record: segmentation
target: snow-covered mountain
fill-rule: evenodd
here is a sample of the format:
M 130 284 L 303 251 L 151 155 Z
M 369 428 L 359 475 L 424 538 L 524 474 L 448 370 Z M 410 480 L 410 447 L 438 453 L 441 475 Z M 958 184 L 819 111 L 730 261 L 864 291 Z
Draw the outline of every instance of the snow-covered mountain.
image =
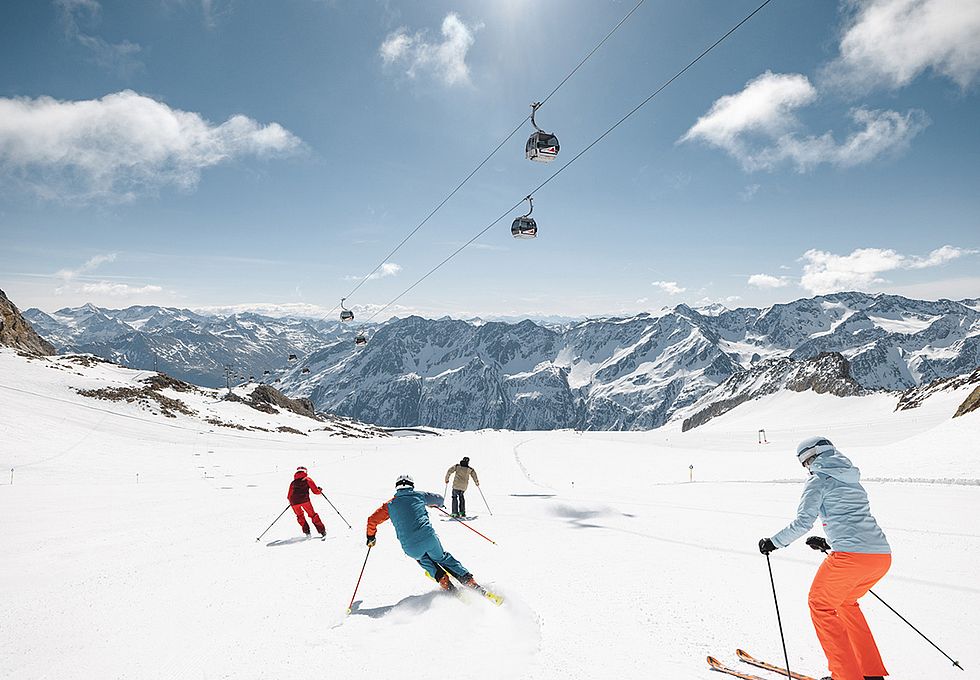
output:
M 229 366 L 232 377 L 247 378 L 252 375 L 258 380 L 275 381 L 289 363 L 289 354 L 303 356 L 340 337 L 348 337 L 352 331 L 339 329 L 339 324 L 291 318 L 278 319 L 247 313 L 224 316 L 207 316 L 184 309 L 149 306 L 134 306 L 119 310 L 105 309 L 89 304 L 76 308 L 66 308 L 49 315 L 35 308 L 23 313 L 38 332 L 63 352 L 89 353 L 129 367 L 162 371 L 191 383 L 212 387 L 225 385 L 225 368 Z
M 590 320 L 562 325 L 407 318 L 361 328 L 371 337 L 367 346 L 354 347 L 351 330 L 334 324 L 246 315 L 207 317 L 184 310 L 144 307 L 109 311 L 89 306 L 48 315 L 30 309 L 25 315 L 58 347 L 90 352 L 133 366 L 164 369 L 181 378 L 213 385 L 223 382 L 223 365 L 230 364 L 261 379 L 263 370 L 274 370 L 267 380 L 281 375 L 281 389 L 294 396 L 310 397 L 318 409 L 388 426 L 425 425 L 458 429 L 646 429 L 658 427 L 674 417 L 689 417 L 719 401 L 750 398 L 782 388 L 827 389 L 833 393 L 905 389 L 940 378 L 967 373 L 980 365 L 980 314 L 974 301 L 922 301 L 896 296 L 848 292 L 803 299 L 762 309 L 692 308 L 684 304 L 652 314 Z M 298 362 L 287 366 L 288 353 L 300 355 Z

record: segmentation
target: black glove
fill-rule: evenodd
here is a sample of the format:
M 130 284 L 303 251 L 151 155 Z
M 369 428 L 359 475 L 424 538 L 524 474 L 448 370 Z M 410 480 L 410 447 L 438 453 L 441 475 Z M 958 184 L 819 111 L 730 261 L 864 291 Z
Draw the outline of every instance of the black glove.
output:
M 759 540 L 759 548 L 760 552 L 764 555 L 768 555 L 777 549 L 777 546 L 772 542 L 771 538 L 763 538 Z
M 830 552 L 831 547 L 824 537 L 817 536 L 811 536 L 806 539 L 806 544 L 813 549 L 825 552 Z
M 373 547 L 376 543 L 376 536 L 372 535 L 367 535 L 366 545 L 369 547 Z

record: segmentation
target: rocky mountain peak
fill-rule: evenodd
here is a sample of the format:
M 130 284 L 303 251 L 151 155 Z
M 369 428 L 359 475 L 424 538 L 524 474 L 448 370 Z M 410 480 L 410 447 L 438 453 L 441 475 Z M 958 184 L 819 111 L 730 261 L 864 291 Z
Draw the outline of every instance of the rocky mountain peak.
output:
M 17 307 L 9 300 L 4 292 L 0 289 L 0 345 L 9 346 L 33 354 L 50 356 L 56 354 L 55 347 L 37 334 L 32 326 L 21 314 Z

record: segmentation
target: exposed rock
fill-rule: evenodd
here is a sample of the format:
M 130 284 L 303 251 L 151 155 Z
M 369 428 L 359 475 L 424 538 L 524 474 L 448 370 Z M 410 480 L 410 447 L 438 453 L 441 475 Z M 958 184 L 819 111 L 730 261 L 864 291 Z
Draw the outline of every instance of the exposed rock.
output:
M 841 397 L 862 395 L 865 391 L 851 376 L 849 362 L 838 352 L 821 353 L 812 359 L 801 361 L 785 358 L 767 360 L 760 362 L 747 371 L 736 373 L 703 399 L 708 405 L 682 421 L 682 431 L 687 431 L 704 424 L 713 418 L 721 415 L 750 400 L 785 389 L 798 392 L 811 391 L 821 394 L 830 394 Z
M 55 347 L 37 334 L 29 322 L 23 317 L 18 309 L 7 297 L 4 292 L 0 289 L 0 345 L 9 346 L 30 354 L 48 356 L 56 354 Z
M 908 389 L 901 395 L 895 410 L 907 410 L 919 407 L 929 397 L 939 392 L 949 390 L 955 390 L 965 386 L 980 383 L 980 368 L 976 368 L 972 373 L 934 380 L 927 384 Z M 976 401 L 978 394 L 978 387 L 959 408 L 955 415 L 962 415 L 977 408 Z
M 287 410 L 295 414 L 318 420 L 318 417 L 311 401 L 304 398 L 294 399 L 287 397 L 273 387 L 266 385 L 260 385 L 253 390 L 249 397 L 248 405 L 267 413 L 279 413 L 275 407 Z
M 958 408 L 953 417 L 958 417 L 974 411 L 980 408 L 980 386 L 978 386 Z

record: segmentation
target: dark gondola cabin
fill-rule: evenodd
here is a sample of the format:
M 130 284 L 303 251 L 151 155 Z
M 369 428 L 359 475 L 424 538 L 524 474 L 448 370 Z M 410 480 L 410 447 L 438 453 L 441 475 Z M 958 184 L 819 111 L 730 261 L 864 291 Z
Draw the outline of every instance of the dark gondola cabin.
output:
M 515 219 L 512 224 L 511 231 L 513 237 L 521 239 L 531 239 L 536 237 L 537 233 L 537 225 L 533 218 L 523 216 Z
M 348 322 L 354 320 L 354 315 L 352 311 L 348 310 L 342 310 L 340 316 L 340 320 L 343 322 Z
M 363 334 L 358 334 L 355 338 L 355 345 L 360 346 L 367 344 L 367 337 Z
M 297 355 L 293 354 L 289 354 L 288 356 L 288 360 L 289 362 L 293 362 L 297 360 Z
M 310 373 L 310 369 L 304 367 L 301 372 L 302 374 L 306 374 Z

